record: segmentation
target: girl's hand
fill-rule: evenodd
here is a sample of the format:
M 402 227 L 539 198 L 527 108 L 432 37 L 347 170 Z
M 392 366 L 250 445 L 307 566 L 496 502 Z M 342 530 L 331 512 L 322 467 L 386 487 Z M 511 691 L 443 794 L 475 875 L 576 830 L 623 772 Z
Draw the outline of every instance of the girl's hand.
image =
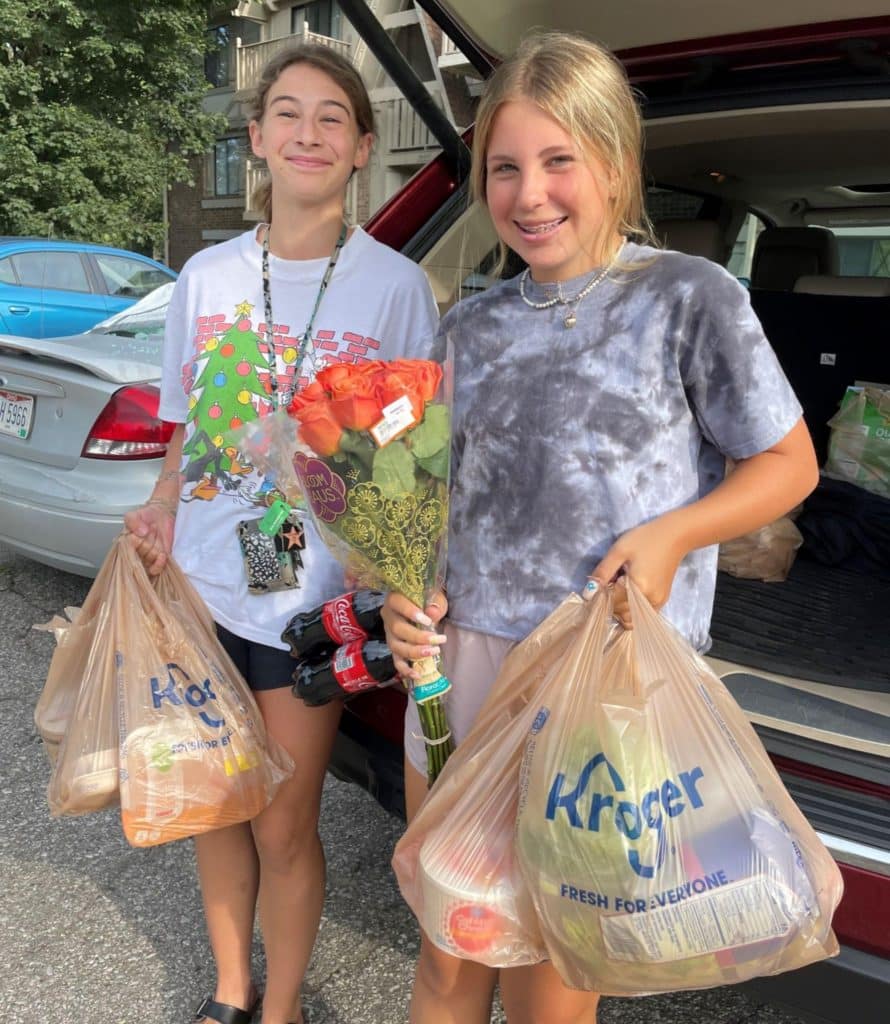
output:
M 661 517 L 631 530 L 620 537 L 590 575 L 600 586 L 615 583 L 613 591 L 614 615 L 625 629 L 633 629 L 627 591 L 618 574 L 623 570 L 657 611 L 668 601 L 674 577 L 680 562 L 687 552 L 669 524 Z
M 402 595 L 392 592 L 387 595 L 381 613 L 384 622 L 386 642 L 392 651 L 395 669 L 401 677 L 419 679 L 420 675 L 409 663 L 424 657 L 439 655 L 439 646 L 447 640 L 444 635 L 436 632 L 434 628 L 447 612 L 447 599 L 442 591 L 438 591 L 430 599 L 425 610 L 421 610 Z
M 147 504 L 124 514 L 124 527 L 130 536 L 130 541 L 150 576 L 156 576 L 162 572 L 172 552 L 175 517 L 171 511 L 159 504 Z

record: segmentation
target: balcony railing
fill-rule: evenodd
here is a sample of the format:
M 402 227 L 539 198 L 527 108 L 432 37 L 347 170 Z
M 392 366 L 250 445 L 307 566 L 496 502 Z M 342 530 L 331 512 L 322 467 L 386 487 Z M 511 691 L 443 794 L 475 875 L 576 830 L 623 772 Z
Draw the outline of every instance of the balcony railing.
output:
M 385 101 L 382 105 L 381 118 L 383 125 L 383 141 L 385 150 L 394 152 L 437 148 L 439 144 L 424 122 L 407 100 L 402 98 Z
M 349 58 L 351 49 L 351 43 L 305 30 L 302 32 L 260 42 L 243 45 L 238 41 L 236 65 L 236 88 L 238 92 L 246 92 L 255 86 L 266 63 L 280 51 L 302 44 L 311 43 L 324 45 Z

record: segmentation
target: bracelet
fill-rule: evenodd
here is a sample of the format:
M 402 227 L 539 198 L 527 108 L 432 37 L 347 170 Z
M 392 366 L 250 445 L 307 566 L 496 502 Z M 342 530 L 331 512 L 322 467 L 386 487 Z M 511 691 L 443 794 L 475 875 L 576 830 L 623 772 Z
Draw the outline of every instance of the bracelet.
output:
M 177 508 L 178 502 L 174 499 L 167 499 L 159 497 L 152 497 L 145 503 L 144 507 L 148 507 L 152 506 L 159 507 L 172 517 L 175 518 L 177 513 Z

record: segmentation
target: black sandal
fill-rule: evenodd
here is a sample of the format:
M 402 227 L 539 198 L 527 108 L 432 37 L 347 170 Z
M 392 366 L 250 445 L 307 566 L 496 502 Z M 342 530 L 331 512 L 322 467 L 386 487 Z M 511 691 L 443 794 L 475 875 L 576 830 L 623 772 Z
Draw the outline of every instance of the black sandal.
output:
M 215 1001 L 210 997 L 206 997 L 198 1007 L 193 1018 L 193 1024 L 206 1020 L 222 1024 L 250 1024 L 261 1005 L 262 997 L 259 993 L 248 1010 Z

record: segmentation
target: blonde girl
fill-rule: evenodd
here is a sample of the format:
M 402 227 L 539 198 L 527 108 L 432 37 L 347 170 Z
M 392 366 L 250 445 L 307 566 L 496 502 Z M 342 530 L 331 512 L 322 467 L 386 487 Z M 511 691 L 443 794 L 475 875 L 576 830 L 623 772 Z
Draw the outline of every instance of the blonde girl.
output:
M 503 244 L 527 263 L 525 272 L 459 304 L 442 319 L 440 339 L 453 338 L 455 355 L 454 453 L 447 590 L 423 610 L 392 594 L 385 608 L 388 640 L 403 675 L 413 674 L 409 662 L 444 641 L 445 668 L 453 684 L 448 716 L 458 742 L 467 732 L 507 651 L 539 623 L 568 592 L 583 590 L 588 580 L 615 587 L 616 614 L 630 628 L 626 592 L 614 582 L 623 570 L 698 650 L 706 650 L 716 573 L 716 544 L 770 522 L 800 501 L 817 483 L 816 461 L 798 404 L 753 314 L 745 290 L 718 264 L 651 246 L 642 193 L 640 117 L 623 69 L 607 50 L 578 36 L 551 33 L 531 36 L 492 76 L 481 100 L 474 137 L 472 183 Z M 510 1024 L 594 1024 L 599 996 L 566 989 L 550 964 L 497 971 L 446 955 L 423 936 L 410 1016 L 418 1024 L 480 1024 L 488 1020 L 497 980 Z M 424 756 L 415 713 L 409 709 L 406 725 L 406 788 L 410 815 L 425 796 Z M 736 459 L 737 469 L 724 481 L 724 457 Z

